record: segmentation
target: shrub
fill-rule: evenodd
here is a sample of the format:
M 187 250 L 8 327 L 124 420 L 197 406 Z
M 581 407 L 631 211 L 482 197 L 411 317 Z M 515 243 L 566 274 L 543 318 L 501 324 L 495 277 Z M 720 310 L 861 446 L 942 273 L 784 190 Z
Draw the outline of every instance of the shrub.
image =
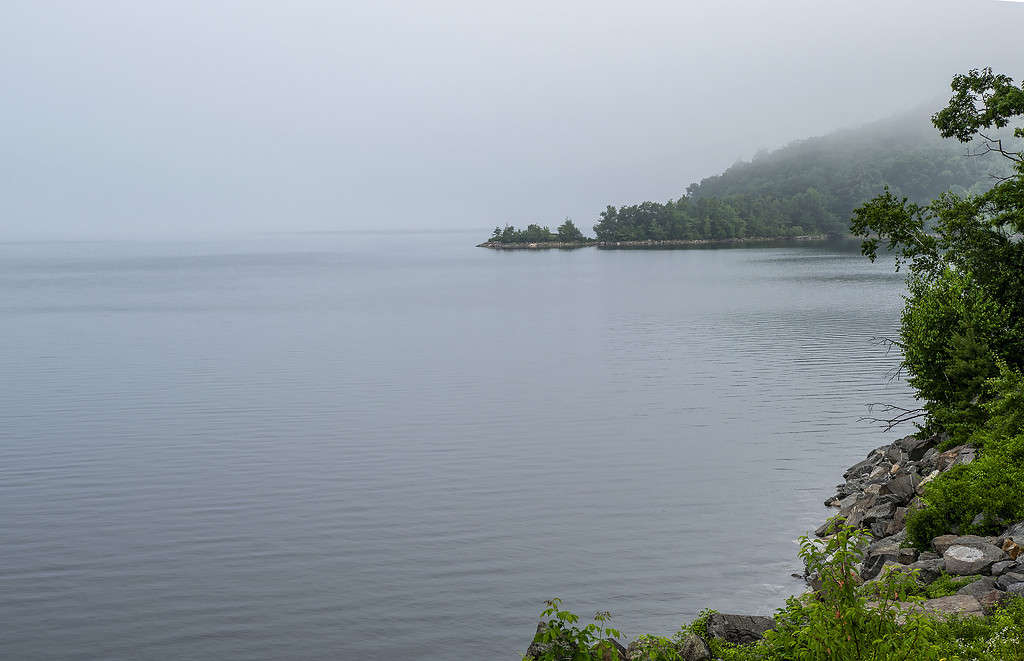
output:
M 546 626 L 535 635 L 534 643 L 543 643 L 546 649 L 539 657 L 524 656 L 524 661 L 604 661 L 606 657 L 615 659 L 617 655 L 608 638 L 621 636 L 619 631 L 606 625 L 611 618 L 610 611 L 600 611 L 595 613 L 593 622 L 581 628 L 576 626 L 579 621 L 579 616 L 570 611 L 561 608 L 562 600 L 556 597 L 545 602 L 547 607 L 541 614 L 542 619 L 547 618 Z
M 1024 519 L 1024 500 L 1020 496 L 1024 491 L 1024 376 L 1004 365 L 999 365 L 999 376 L 988 381 L 988 389 L 995 395 L 983 406 L 988 420 L 971 437 L 971 441 L 983 447 L 980 456 L 971 464 L 953 467 L 925 486 L 923 499 L 925 507 L 910 513 L 907 518 L 908 540 L 921 550 L 928 549 L 933 537 L 952 531 L 962 534 L 993 534 L 1009 523 Z
M 909 293 L 901 320 L 900 336 L 909 383 L 926 402 L 924 407 L 930 415 L 929 424 L 933 429 L 948 431 L 950 446 L 965 442 L 973 430 L 984 421 L 986 414 L 982 406 L 986 381 L 997 374 L 996 356 L 991 347 L 1001 345 L 1003 330 L 1006 326 L 1005 313 L 977 284 L 968 273 L 948 268 L 936 275 L 920 274 L 908 279 Z

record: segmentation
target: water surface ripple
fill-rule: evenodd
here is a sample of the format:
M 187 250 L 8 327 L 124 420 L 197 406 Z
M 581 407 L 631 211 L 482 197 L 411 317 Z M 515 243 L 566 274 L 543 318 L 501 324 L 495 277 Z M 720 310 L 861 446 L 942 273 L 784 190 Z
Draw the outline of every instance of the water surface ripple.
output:
M 0 659 L 517 659 L 527 644 L 543 599 L 558 595 L 581 614 L 608 607 L 627 637 L 646 631 L 669 633 L 704 607 L 768 613 L 801 585 L 787 577 L 797 568 L 795 537 L 818 524 L 840 470 L 888 439 L 858 421 L 868 401 L 908 401 L 905 385 L 886 380 L 897 359 L 869 340 L 895 331 L 902 281 L 887 270 L 837 246 L 665 251 L 494 252 L 472 247 L 474 234 L 319 234 L 183 243 L 80 243 L 0 244 L 0 367 L 4 374 L 0 416 Z

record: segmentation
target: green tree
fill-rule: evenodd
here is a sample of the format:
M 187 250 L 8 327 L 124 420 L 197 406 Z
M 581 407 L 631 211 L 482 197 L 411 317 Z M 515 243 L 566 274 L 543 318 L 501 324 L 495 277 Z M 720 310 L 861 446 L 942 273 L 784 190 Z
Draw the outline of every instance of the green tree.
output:
M 1024 227 L 1024 153 L 1012 149 L 1006 139 L 990 131 L 1005 128 L 1014 116 L 1024 115 L 1024 89 L 1015 86 L 1011 78 L 983 69 L 956 76 L 951 84 L 954 94 L 947 106 L 932 117 L 941 135 L 965 142 L 981 139 L 975 154 L 1000 154 L 1010 165 L 1010 174 L 981 194 L 944 193 L 929 204 L 917 204 L 888 190 L 855 210 L 850 231 L 863 238 L 862 252 L 874 261 L 881 246 L 895 255 L 897 271 L 906 264 L 911 272 L 910 289 L 902 321 L 900 340 L 910 381 L 925 402 L 932 427 L 953 432 L 955 441 L 964 439 L 983 417 L 984 380 L 996 373 L 999 360 L 1016 369 L 1024 366 Z M 1013 135 L 1024 138 L 1024 129 L 1016 128 Z
M 563 242 L 581 242 L 585 240 L 584 236 L 571 219 L 567 218 L 557 229 L 558 239 Z

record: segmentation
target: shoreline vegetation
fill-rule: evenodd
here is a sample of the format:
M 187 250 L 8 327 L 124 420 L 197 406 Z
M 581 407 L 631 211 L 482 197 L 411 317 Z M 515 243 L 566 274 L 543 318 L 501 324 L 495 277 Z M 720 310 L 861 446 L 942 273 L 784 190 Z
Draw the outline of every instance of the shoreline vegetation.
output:
M 1024 661 L 1024 147 L 993 134 L 1024 114 L 1024 86 L 988 68 L 954 76 L 950 103 L 931 118 L 940 135 L 965 143 L 981 139 L 981 153 L 1003 157 L 1010 172 L 982 191 L 940 191 L 932 202 L 918 203 L 889 189 L 853 209 L 849 232 L 861 240 L 861 252 L 873 262 L 880 248 L 895 256 L 895 269 L 909 272 L 898 337 L 882 339 L 902 355 L 901 372 L 915 392 L 919 409 L 872 403 L 868 419 L 887 432 L 910 422 L 918 431 L 874 450 L 845 471 L 835 494 L 823 503 L 839 511 L 811 535 L 799 539 L 806 593 L 791 598 L 770 617 L 718 613 L 709 609 L 670 636 L 642 635 L 623 647 L 606 611 L 599 611 L 586 626 L 556 598 L 548 601 L 524 660 L 536 661 L 870 661 Z M 1015 138 L 1024 139 L 1023 125 L 1012 130 Z
M 721 239 L 690 239 L 607 241 L 593 239 L 571 242 L 556 241 L 524 243 L 506 243 L 498 241 L 488 241 L 475 246 L 499 250 L 533 250 L 556 249 L 575 249 L 589 247 L 604 249 L 629 248 L 689 248 L 771 243 L 806 242 L 818 242 L 841 238 L 853 239 L 848 236 L 839 237 L 822 234 L 773 237 L 740 237 Z

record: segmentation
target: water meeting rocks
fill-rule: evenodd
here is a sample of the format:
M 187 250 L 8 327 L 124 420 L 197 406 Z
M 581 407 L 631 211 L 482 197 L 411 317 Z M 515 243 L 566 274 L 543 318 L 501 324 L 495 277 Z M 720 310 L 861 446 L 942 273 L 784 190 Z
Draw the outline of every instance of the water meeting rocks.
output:
M 918 496 L 927 475 L 951 466 L 960 458 L 963 447 L 940 454 L 935 446 L 945 439 L 937 434 L 929 437 L 909 436 L 870 451 L 866 458 L 850 467 L 844 474 L 845 483 L 836 486 L 836 494 L 825 501 L 826 505 L 837 508 L 847 524 L 867 529 L 875 539 L 890 537 L 903 529 L 908 512 L 919 505 Z M 820 538 L 834 533 L 834 526 L 826 524 L 814 531 Z
M 873 540 L 866 548 L 859 569 L 860 578 L 866 581 L 875 580 L 889 570 L 912 572 L 922 584 L 930 584 L 944 574 L 981 577 L 961 588 L 957 594 L 925 602 L 918 607 L 936 613 L 957 613 L 975 615 L 990 611 L 1010 594 L 1024 594 L 1024 521 L 1010 526 L 998 537 L 950 534 L 932 539 L 932 550 L 919 553 L 907 543 L 905 526 L 908 513 L 923 506 L 920 499 L 926 484 L 953 467 L 970 463 L 977 458 L 977 449 L 964 444 L 941 452 L 938 447 L 948 439 L 941 435 L 929 436 L 908 436 L 869 452 L 866 458 L 851 466 L 844 474 L 845 483 L 837 485 L 836 493 L 824 503 L 836 509 L 846 524 L 867 530 Z M 828 537 L 837 531 L 839 522 L 828 522 L 814 531 L 818 537 Z M 812 589 L 820 588 L 820 578 L 807 576 Z
M 868 530 L 871 540 L 863 549 L 858 580 L 873 581 L 888 571 L 912 572 L 921 584 L 931 584 L 945 574 L 980 577 L 961 588 L 954 595 L 900 606 L 944 617 L 949 615 L 976 616 L 990 613 L 1012 595 L 1024 596 L 1024 521 L 1015 523 L 996 536 L 946 534 L 932 539 L 932 551 L 919 552 L 908 544 L 905 524 L 908 513 L 922 506 L 920 497 L 926 484 L 950 468 L 975 461 L 977 450 L 966 445 L 939 452 L 938 446 L 947 439 L 943 435 L 926 437 L 909 436 L 873 450 L 844 473 L 845 482 L 836 486 L 836 493 L 824 503 L 836 509 L 846 524 Z M 776 625 L 771 617 L 715 613 L 708 620 L 708 637 L 738 644 L 755 642 Z M 706 641 L 691 635 L 677 650 L 685 661 L 701 661 L 711 658 Z M 539 634 L 527 652 L 537 657 L 545 652 L 571 653 L 569 641 L 537 642 Z M 629 661 L 648 661 L 647 651 L 641 644 L 631 644 L 629 648 L 614 647 L 620 658 Z M 829 520 L 814 532 L 819 537 L 829 537 L 837 532 L 839 522 Z M 813 591 L 821 588 L 821 578 L 813 574 L 803 576 Z M 537 634 L 543 633 L 547 624 L 538 624 Z

